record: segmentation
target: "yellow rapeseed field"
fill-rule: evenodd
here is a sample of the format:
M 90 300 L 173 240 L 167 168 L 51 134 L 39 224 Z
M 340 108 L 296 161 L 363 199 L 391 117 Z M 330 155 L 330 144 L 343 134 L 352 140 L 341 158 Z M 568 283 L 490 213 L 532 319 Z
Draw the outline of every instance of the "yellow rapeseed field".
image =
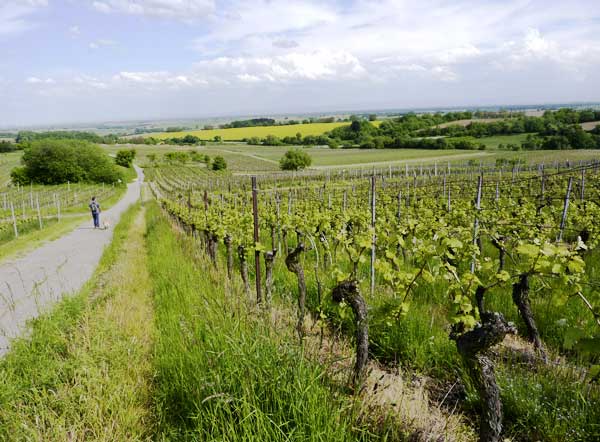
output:
M 178 138 L 187 135 L 193 135 L 198 137 L 203 140 L 213 140 L 215 136 L 221 136 L 222 140 L 227 141 L 238 141 L 253 137 L 263 138 L 269 135 L 273 135 L 282 138 L 288 136 L 294 136 L 299 132 L 302 136 L 313 135 L 320 135 L 341 126 L 350 124 L 347 122 L 336 122 L 334 123 L 315 123 L 291 125 L 273 126 L 265 126 L 241 128 L 202 130 L 153 134 L 146 135 L 159 139 Z M 378 120 L 373 124 L 378 125 Z

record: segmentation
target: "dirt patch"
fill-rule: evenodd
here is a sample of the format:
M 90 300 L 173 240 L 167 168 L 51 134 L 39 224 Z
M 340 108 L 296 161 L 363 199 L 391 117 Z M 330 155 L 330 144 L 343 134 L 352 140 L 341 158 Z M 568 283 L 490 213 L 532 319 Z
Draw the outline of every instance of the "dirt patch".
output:
M 505 118 L 490 118 L 486 119 L 468 119 L 458 120 L 440 124 L 435 126 L 435 128 L 445 128 L 451 126 L 461 126 L 465 127 L 474 122 L 479 123 L 490 123 L 498 121 L 505 120 Z
M 592 121 L 594 122 L 590 122 L 580 123 L 581 127 L 586 131 L 590 131 L 596 128 L 596 126 L 600 125 L 600 121 Z
M 369 361 L 366 370 L 367 375 L 358 392 L 359 419 L 375 427 L 384 427 L 402 439 L 417 442 L 424 441 L 476 441 L 474 429 L 468 425 L 465 418 L 460 414 L 436 404 L 431 400 L 428 392 L 430 381 L 427 377 L 408 372 L 396 367 L 386 367 L 374 361 Z M 341 390 L 348 389 L 353 371 L 355 353 L 351 343 L 344 335 L 338 334 L 307 315 L 304 322 L 305 333 L 304 344 L 307 357 L 325 367 L 329 382 Z M 270 319 L 278 327 L 295 327 L 294 312 L 274 306 L 270 311 Z

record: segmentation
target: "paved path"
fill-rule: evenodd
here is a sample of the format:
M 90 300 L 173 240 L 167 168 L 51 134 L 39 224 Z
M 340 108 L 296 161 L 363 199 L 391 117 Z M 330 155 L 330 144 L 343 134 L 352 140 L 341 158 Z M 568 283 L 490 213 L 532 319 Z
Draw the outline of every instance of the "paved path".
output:
M 111 226 L 109 230 L 94 230 L 91 218 L 70 233 L 56 240 L 42 246 L 23 257 L 0 265 L 0 356 L 8 351 L 11 338 L 23 335 L 27 331 L 26 321 L 37 316 L 65 295 L 77 292 L 92 275 L 96 268 L 105 247 L 111 242 L 114 228 L 123 213 L 129 206 L 140 198 L 140 189 L 143 178 L 143 171 L 136 167 L 138 178 L 134 183 L 129 184 L 126 194 L 117 204 L 102 213 L 100 222 L 109 221 Z

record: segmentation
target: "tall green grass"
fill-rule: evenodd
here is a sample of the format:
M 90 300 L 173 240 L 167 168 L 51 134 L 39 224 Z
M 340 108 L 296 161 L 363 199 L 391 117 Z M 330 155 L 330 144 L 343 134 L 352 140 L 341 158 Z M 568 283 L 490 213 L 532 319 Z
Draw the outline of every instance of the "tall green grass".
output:
M 195 244 L 188 238 L 177 238 L 156 205 L 148 209 L 148 233 L 149 265 L 154 284 L 157 337 L 155 352 L 156 381 L 155 402 L 158 418 L 158 440 L 211 441 L 354 441 L 382 440 L 355 423 L 352 406 L 341 392 L 327 385 L 322 368 L 308 361 L 303 355 L 292 330 L 275 330 L 260 312 L 250 307 L 240 291 L 227 287 L 224 274 L 213 270 L 205 259 L 193 260 Z

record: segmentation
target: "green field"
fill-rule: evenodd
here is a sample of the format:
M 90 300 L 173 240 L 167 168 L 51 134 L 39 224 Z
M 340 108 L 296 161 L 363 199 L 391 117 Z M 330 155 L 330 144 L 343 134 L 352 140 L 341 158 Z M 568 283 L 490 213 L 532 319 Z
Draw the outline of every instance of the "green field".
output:
M 527 162 L 549 162 L 570 160 L 575 161 L 600 158 L 600 152 L 593 150 L 533 151 L 508 151 L 495 149 L 499 144 L 516 143 L 524 135 L 482 138 L 478 140 L 490 147 L 485 151 L 445 150 L 402 149 L 376 149 L 370 150 L 356 149 L 304 148 L 312 158 L 312 169 L 349 168 L 376 166 L 376 167 L 397 166 L 405 163 L 414 164 L 457 162 L 465 162 L 471 160 L 493 162 L 497 158 L 519 158 Z M 279 160 L 291 146 L 260 146 L 231 143 L 224 144 L 211 144 L 202 147 L 160 146 L 131 146 L 137 150 L 137 162 L 142 166 L 148 163 L 148 155 L 155 154 L 159 162 L 165 153 L 173 151 L 186 151 L 195 150 L 213 158 L 218 155 L 223 156 L 228 164 L 228 170 L 235 173 L 270 172 L 279 171 Z M 105 146 L 110 154 L 124 148 L 123 145 Z
M 341 126 L 348 125 L 348 122 L 338 122 L 334 123 L 315 123 L 291 125 L 264 126 L 241 128 L 205 130 L 151 134 L 146 135 L 159 139 L 164 139 L 182 137 L 186 135 L 193 135 L 205 140 L 213 140 L 215 136 L 219 136 L 226 141 L 240 141 L 247 138 L 256 137 L 263 138 L 269 135 L 273 135 L 282 138 L 288 136 L 294 136 L 299 132 L 302 136 L 313 135 L 320 135 Z M 377 125 L 381 122 L 373 122 Z
M 17 166 L 20 162 L 21 152 L 14 152 L 12 153 L 4 153 L 0 154 L 0 189 L 6 186 L 10 180 L 10 173 L 13 168 Z
M 491 156 L 489 152 L 450 150 L 398 149 L 385 149 L 375 150 L 353 149 L 305 148 L 313 160 L 311 168 L 342 168 L 359 167 L 373 165 L 382 166 L 403 164 L 404 162 L 419 163 L 442 161 L 456 161 Z M 155 146 L 131 146 L 137 150 L 138 163 L 142 166 L 148 162 L 148 155 L 155 154 L 159 160 L 165 153 L 173 151 L 187 151 L 194 150 L 212 157 L 219 155 L 224 157 L 228 164 L 228 170 L 236 172 L 273 171 L 279 170 L 279 160 L 291 146 L 259 146 L 240 144 L 212 144 L 205 147 Z M 115 146 L 105 146 L 109 153 L 113 153 L 123 148 L 122 144 Z
M 409 149 L 374 149 L 370 150 L 360 149 L 344 149 L 312 148 L 306 150 L 312 158 L 313 162 L 311 167 L 316 168 L 357 167 L 369 165 L 396 164 L 408 161 L 412 162 L 429 161 L 446 161 L 450 159 L 458 159 L 478 157 L 490 155 L 484 152 L 473 151 L 441 150 Z M 248 146 L 240 145 L 226 149 L 230 151 L 234 151 L 242 155 L 261 158 L 267 161 L 277 162 L 290 147 L 286 146 L 271 147 L 265 146 Z
M 524 142 L 529 134 L 518 134 L 514 135 L 501 135 L 486 137 L 475 139 L 476 142 L 480 143 L 485 145 L 487 149 L 493 149 L 497 148 L 501 144 L 507 145 L 508 144 L 515 144 L 520 146 L 522 142 Z

